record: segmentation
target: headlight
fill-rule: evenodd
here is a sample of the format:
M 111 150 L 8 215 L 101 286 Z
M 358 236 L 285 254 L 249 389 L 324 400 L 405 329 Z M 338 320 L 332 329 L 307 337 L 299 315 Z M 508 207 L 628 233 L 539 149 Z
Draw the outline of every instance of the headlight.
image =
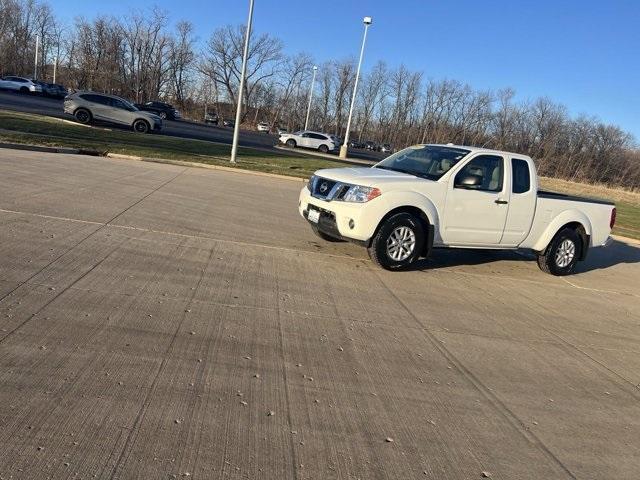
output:
M 309 179 L 308 183 L 306 185 L 307 189 L 311 192 L 313 192 L 313 185 L 317 177 L 314 175 L 312 175 Z
M 354 185 L 355 186 L 351 186 L 341 200 L 347 202 L 364 203 L 374 199 L 383 193 L 377 188 Z

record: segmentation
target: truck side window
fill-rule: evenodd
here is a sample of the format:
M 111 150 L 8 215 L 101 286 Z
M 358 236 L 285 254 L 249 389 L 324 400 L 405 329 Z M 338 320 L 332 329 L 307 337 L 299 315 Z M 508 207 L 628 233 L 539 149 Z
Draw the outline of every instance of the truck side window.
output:
M 501 192 L 503 187 L 504 167 L 504 162 L 502 157 L 494 155 L 479 155 L 466 164 L 457 174 L 454 181 L 455 187 L 482 191 L 497 192 Z M 463 185 L 463 177 L 477 177 L 478 180 L 477 185 Z
M 529 167 L 526 161 L 518 159 L 512 159 L 512 166 L 513 188 L 512 186 L 513 193 L 524 193 L 530 191 L 530 174 Z

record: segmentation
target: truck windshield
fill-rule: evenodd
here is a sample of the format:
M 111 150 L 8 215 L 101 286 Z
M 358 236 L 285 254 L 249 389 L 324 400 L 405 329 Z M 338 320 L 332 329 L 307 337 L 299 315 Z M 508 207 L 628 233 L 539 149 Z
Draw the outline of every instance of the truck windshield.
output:
M 396 171 L 413 175 L 433 180 L 437 180 L 441 177 L 468 154 L 471 151 L 464 149 L 444 146 L 428 145 L 417 145 L 402 150 L 388 157 L 373 167 L 383 169 Z

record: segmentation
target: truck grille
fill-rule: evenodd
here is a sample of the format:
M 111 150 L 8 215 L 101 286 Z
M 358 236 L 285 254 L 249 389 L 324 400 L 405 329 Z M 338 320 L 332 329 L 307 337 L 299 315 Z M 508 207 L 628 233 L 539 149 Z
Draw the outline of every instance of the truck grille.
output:
M 317 177 L 315 180 L 311 190 L 312 195 L 319 198 L 327 198 L 335 186 L 337 182 L 332 180 L 325 179 L 321 177 Z

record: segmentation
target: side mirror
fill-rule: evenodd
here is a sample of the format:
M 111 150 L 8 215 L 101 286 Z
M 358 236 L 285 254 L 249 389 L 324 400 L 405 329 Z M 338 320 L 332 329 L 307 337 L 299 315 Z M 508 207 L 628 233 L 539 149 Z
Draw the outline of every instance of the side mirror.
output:
M 471 188 L 476 187 L 482 185 L 482 177 L 478 175 L 466 175 L 460 179 L 454 186 L 457 188 Z

